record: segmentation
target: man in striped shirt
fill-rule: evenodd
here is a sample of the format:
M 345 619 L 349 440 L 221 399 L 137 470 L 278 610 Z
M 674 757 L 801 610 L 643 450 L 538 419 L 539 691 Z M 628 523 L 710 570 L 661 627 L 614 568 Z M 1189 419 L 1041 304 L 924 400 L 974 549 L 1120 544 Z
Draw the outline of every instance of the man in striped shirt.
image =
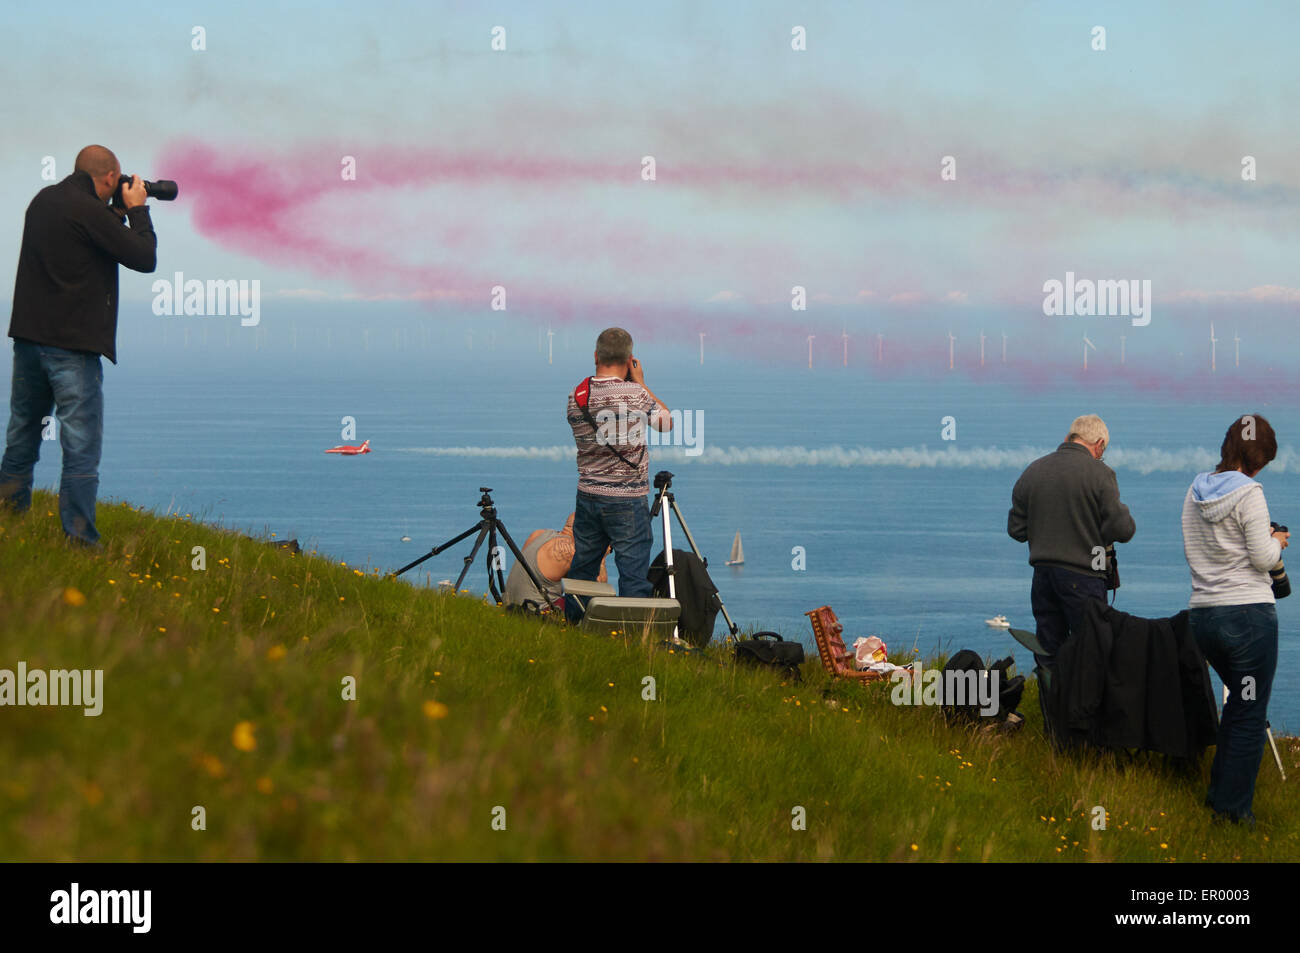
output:
M 580 580 L 595 580 L 604 553 L 612 546 L 618 571 L 620 596 L 648 597 L 653 591 L 647 576 L 653 540 L 648 502 L 648 457 L 646 426 L 667 432 L 673 426 L 668 409 L 645 385 L 643 367 L 633 356 L 631 335 L 622 328 L 607 328 L 598 336 L 594 353 L 595 373 L 568 395 L 566 416 L 575 440 L 578 483 L 573 531 L 574 554 L 568 577 Z M 581 616 L 572 598 L 566 608 L 572 622 Z

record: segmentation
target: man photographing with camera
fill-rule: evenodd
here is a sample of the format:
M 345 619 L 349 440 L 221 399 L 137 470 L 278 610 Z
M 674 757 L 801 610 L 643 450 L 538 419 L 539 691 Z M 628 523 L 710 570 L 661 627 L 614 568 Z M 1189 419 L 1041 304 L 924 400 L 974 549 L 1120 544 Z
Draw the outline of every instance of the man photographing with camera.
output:
M 647 576 L 653 539 L 648 502 L 648 471 L 647 424 L 662 432 L 673 428 L 668 408 L 645 386 L 644 369 L 633 355 L 631 334 L 620 328 L 607 328 L 598 336 L 594 355 L 595 373 L 569 394 L 566 415 L 574 437 L 579 481 L 573 526 L 574 556 L 567 576 L 579 580 L 594 580 L 606 550 L 612 546 L 618 571 L 620 596 L 649 597 L 654 589 Z M 575 598 L 566 599 L 566 614 L 572 623 L 582 616 Z
M 20 250 L 9 335 L 14 339 L 14 366 L 5 453 L 0 464 L 0 502 L 23 512 L 30 507 L 34 467 L 38 459 L 45 417 L 55 413 L 63 455 L 58 507 L 64 532 L 71 543 L 98 545 L 95 512 L 103 428 L 102 355 L 115 363 L 119 264 L 146 274 L 156 268 L 156 237 L 146 205 L 146 181 L 136 175 L 126 184 L 116 156 L 104 146 L 90 145 L 78 152 L 73 174 L 41 190 L 27 208 Z
M 1072 630 L 1078 629 L 1087 599 L 1106 601 L 1108 562 L 1114 562 L 1112 543 L 1132 540 L 1136 526 L 1127 506 L 1121 502 L 1116 476 L 1101 460 L 1109 442 L 1109 430 L 1098 415 L 1083 415 L 1073 421 L 1065 441 L 1054 452 L 1031 462 L 1014 486 L 1007 525 L 1008 534 L 1017 541 L 1029 543 L 1029 563 L 1034 567 L 1031 601 L 1039 643 L 1054 656 Z

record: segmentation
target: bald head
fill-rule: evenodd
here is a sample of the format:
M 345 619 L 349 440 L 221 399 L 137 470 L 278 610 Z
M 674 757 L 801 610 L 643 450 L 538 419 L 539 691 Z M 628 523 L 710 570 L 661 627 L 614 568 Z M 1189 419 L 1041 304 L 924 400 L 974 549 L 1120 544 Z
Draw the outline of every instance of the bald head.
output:
M 77 155 L 74 167 L 76 171 L 88 173 L 93 181 L 96 193 L 101 200 L 108 200 L 116 190 L 121 171 L 117 158 L 111 150 L 99 145 L 90 145 L 83 148 Z
M 120 167 L 117 159 L 113 152 L 100 145 L 90 145 L 83 148 L 78 154 L 75 161 L 75 170 L 87 172 L 92 178 L 97 179 L 109 173 L 120 172 Z

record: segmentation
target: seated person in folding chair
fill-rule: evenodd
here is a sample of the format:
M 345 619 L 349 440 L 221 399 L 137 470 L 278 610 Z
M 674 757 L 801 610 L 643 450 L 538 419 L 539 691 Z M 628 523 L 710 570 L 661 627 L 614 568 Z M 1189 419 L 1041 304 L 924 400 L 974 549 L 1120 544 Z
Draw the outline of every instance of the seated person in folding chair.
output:
M 546 593 L 540 593 L 519 561 L 513 565 L 507 578 L 503 601 L 507 607 L 518 606 L 522 607 L 531 602 L 540 608 L 548 604 L 554 609 L 562 609 L 560 582 L 569 571 L 574 551 L 572 531 L 574 516 L 571 512 L 562 530 L 539 529 L 532 532 L 521 547 L 521 551 L 528 564 L 546 585 Z M 603 556 L 597 579 L 601 582 L 608 581 Z

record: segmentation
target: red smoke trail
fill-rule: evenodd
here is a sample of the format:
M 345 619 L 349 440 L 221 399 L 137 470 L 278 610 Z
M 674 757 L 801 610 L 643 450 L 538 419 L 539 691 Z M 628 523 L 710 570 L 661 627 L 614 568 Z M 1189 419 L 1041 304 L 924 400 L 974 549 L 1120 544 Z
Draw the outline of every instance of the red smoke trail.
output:
M 842 319 L 793 318 L 787 304 L 766 304 L 773 318 L 736 314 L 733 304 L 721 308 L 665 303 L 639 304 L 543 285 L 529 277 L 478 274 L 457 265 L 400 260 L 373 232 L 392 243 L 425 252 L 434 223 L 419 235 L 382 235 L 382 223 L 367 219 L 367 203 L 375 194 L 449 183 L 538 189 L 559 186 L 633 186 L 640 180 L 636 163 L 506 157 L 420 148 L 386 148 L 358 156 L 363 168 L 355 182 L 340 178 L 340 157 L 350 152 L 340 147 L 304 149 L 287 156 L 260 158 L 188 141 L 165 148 L 158 164 L 167 176 L 181 180 L 183 203 L 192 209 L 195 229 L 219 244 L 273 264 L 296 267 L 327 279 L 343 279 L 364 295 L 390 295 L 453 303 L 485 309 L 490 289 L 498 283 L 510 287 L 510 312 L 526 320 L 626 326 L 641 339 L 675 341 L 692 350 L 700 330 L 709 335 L 709 347 L 781 363 L 807 361 L 807 335 L 815 335 L 814 367 L 837 368 Z M 1065 379 L 1078 386 L 1114 387 L 1186 398 L 1204 397 L 1208 387 L 1221 399 L 1294 395 L 1300 388 L 1294 377 L 1224 374 L 1212 379 L 1107 364 L 1096 358 L 1086 375 L 1072 362 L 1017 359 L 980 368 L 965 356 L 953 374 L 993 377 L 995 368 L 1030 391 L 1048 391 Z M 763 190 L 807 190 L 836 194 L 862 191 L 892 194 L 917 171 L 867 169 L 843 163 L 784 168 L 778 165 L 688 165 L 660 172 L 666 183 L 707 192 L 739 187 Z M 947 350 L 937 315 L 924 313 L 923 305 L 913 305 L 920 320 L 905 336 L 886 332 L 886 365 L 875 364 L 873 334 L 858 334 L 854 365 L 867 375 L 943 377 Z M 1013 177 L 995 172 L 983 190 L 1007 194 L 1041 194 L 1061 187 L 1060 176 Z M 934 344 L 917 343 L 917 328 L 924 326 L 934 335 Z M 600 238 L 604 250 L 618 244 L 616 231 Z M 451 224 L 449 233 L 468 235 L 473 226 Z

